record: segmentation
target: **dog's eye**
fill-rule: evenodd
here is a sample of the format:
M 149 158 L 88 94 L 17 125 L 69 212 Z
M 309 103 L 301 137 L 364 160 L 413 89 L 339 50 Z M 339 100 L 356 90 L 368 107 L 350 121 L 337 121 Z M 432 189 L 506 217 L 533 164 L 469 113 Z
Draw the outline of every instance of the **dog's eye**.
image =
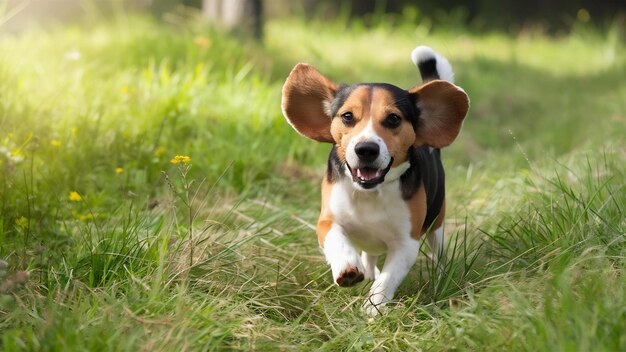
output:
M 350 112 L 346 112 L 341 115 L 341 116 L 343 123 L 347 125 L 352 125 L 354 122 L 354 115 Z
M 399 127 L 402 121 L 402 118 L 396 114 L 392 113 L 387 116 L 383 122 L 383 125 L 388 128 L 394 128 Z

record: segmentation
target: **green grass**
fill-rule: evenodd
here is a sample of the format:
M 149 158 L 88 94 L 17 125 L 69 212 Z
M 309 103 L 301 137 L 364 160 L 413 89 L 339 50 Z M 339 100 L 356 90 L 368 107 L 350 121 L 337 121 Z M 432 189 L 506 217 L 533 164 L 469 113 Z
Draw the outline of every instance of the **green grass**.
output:
M 9 265 L 0 271 L 0 350 L 217 350 L 226 349 L 289 350 L 626 350 L 626 144 L 626 51 L 617 26 L 604 34 L 582 27 L 567 37 L 551 38 L 533 32 L 511 37 L 495 34 L 480 35 L 407 24 L 365 26 L 285 20 L 268 22 L 265 45 L 228 35 L 192 21 L 162 24 L 146 18 L 122 16 L 113 20 L 0 35 L 0 255 Z M 289 128 L 280 113 L 280 87 L 295 62 L 309 61 L 335 81 L 386 81 L 407 88 L 419 81 L 408 55 L 416 44 L 428 44 L 448 57 L 456 70 L 457 81 L 469 94 L 473 105 L 459 140 L 444 153 L 448 188 L 448 263 L 440 277 L 422 255 L 385 316 L 369 321 L 359 309 L 370 284 L 345 289 L 333 286 L 312 229 L 319 207 L 319 184 L 329 147 L 304 140 Z M 191 165 L 169 163 L 175 155 L 191 156 Z M 26 270 L 30 276 L 25 284 L 19 284 Z M 77 192 L 81 200 L 70 200 L 70 192 Z

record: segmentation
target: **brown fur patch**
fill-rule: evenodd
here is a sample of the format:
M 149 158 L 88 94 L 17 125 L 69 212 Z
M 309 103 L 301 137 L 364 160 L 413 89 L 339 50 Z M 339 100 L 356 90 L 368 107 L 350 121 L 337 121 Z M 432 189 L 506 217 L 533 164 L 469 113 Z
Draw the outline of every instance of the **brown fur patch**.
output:
M 359 271 L 357 267 L 349 267 L 344 271 L 340 273 L 339 277 L 337 277 L 336 282 L 339 286 L 343 287 L 347 287 L 352 286 L 364 280 L 364 274 Z
M 323 248 L 324 243 L 326 236 L 330 229 L 332 225 L 333 221 L 333 216 L 329 207 L 328 202 L 330 201 L 330 197 L 333 185 L 332 185 L 325 176 L 322 182 L 321 193 L 321 209 L 317 224 L 316 231 L 318 238 L 319 245 Z
M 445 216 L 445 198 L 438 215 L 436 219 L 431 226 L 425 223 L 425 219 L 427 210 L 427 202 L 425 189 L 422 183 L 414 196 L 410 199 L 406 201 L 409 210 L 411 226 L 411 237 L 419 241 L 423 235 L 430 229 L 433 231 L 441 227 L 443 224 Z
M 419 135 L 415 141 L 415 146 L 428 145 L 437 148 L 442 148 L 452 143 L 459 133 L 469 108 L 469 98 L 463 90 L 456 86 L 448 82 L 440 80 L 435 80 L 409 90 L 410 94 L 416 102 L 421 112 L 421 118 L 422 124 Z
M 324 110 L 324 104 L 331 101 L 337 89 L 337 85 L 322 75 L 310 65 L 302 64 L 298 64 L 293 69 L 285 82 L 282 91 L 282 110 L 289 123 L 301 134 L 316 141 L 333 143 L 329 128 L 331 120 Z
M 413 197 L 406 201 L 407 206 L 409 210 L 410 221 L 411 225 L 411 237 L 414 239 L 419 240 L 425 232 L 423 228 L 426 215 L 427 206 L 425 189 L 422 182 L 417 192 L 413 196 Z

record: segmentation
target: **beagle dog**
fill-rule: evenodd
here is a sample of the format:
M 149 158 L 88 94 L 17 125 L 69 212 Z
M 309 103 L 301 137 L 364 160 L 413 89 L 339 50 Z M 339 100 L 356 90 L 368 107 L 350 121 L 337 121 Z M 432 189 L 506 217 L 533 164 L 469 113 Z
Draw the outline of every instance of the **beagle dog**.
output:
M 445 58 L 428 47 L 419 46 L 412 53 L 412 58 L 419 70 L 424 84 L 406 90 L 384 83 L 335 84 L 308 64 L 297 64 L 288 76 L 282 90 L 282 111 L 290 125 L 302 135 L 316 141 L 332 144 L 321 192 L 321 210 L 316 230 L 320 246 L 331 269 L 334 281 L 338 286 L 351 286 L 365 279 L 374 280 L 363 309 L 370 315 L 378 314 L 380 308 L 393 298 L 395 291 L 416 261 L 424 233 L 430 245 L 435 263 L 443 254 L 444 243 L 442 227 L 445 213 L 444 174 L 440 154 L 440 148 L 450 145 L 458 135 L 469 108 L 469 100 L 464 90 L 453 84 L 453 71 Z M 377 258 L 386 252 L 386 257 L 381 271 L 377 267 Z

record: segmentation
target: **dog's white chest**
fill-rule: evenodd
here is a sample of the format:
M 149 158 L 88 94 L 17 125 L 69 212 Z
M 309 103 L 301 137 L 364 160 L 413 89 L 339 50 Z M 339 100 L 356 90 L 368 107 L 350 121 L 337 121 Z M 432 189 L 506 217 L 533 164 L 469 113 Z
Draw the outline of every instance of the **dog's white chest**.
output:
M 384 185 L 379 189 L 370 192 L 358 191 L 350 184 L 350 180 L 343 179 L 333 186 L 329 204 L 335 223 L 341 226 L 355 246 L 373 255 L 379 255 L 385 252 L 391 243 L 410 236 L 410 215 L 406 202 L 402 199 L 398 180 Z

